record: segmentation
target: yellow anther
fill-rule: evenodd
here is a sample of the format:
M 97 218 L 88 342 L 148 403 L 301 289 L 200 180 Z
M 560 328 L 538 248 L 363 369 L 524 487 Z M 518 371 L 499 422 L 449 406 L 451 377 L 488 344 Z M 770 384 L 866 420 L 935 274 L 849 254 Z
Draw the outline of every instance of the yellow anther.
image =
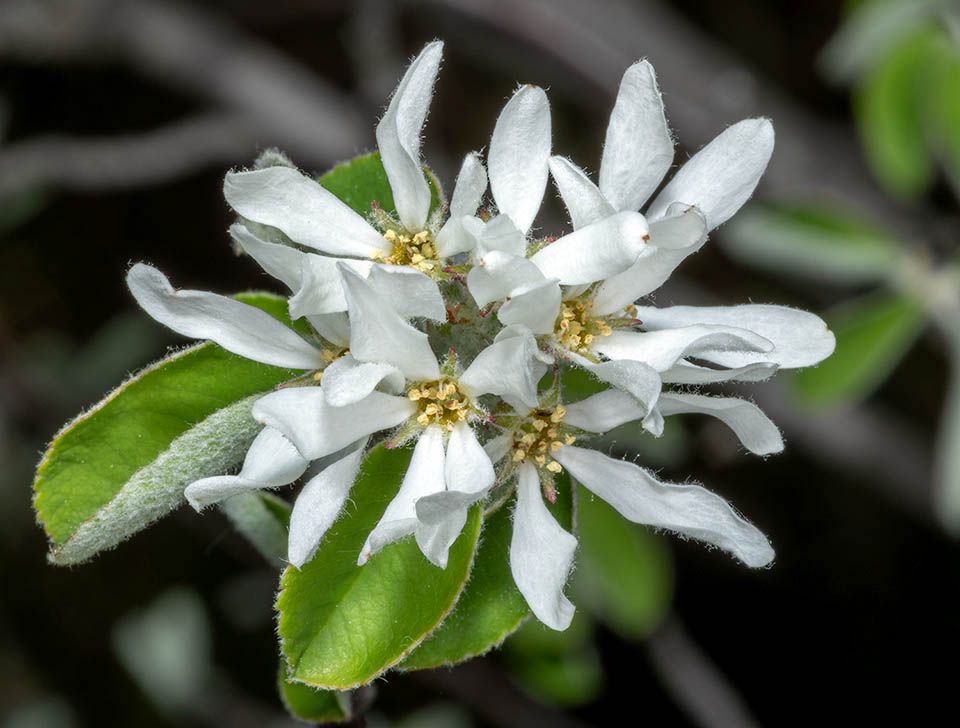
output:
M 516 449 L 513 455 L 513 460 L 516 462 L 523 461 L 526 456 L 526 452 L 521 449 Z
M 322 358 L 325 362 L 330 363 L 334 361 L 337 357 L 335 353 L 328 349 L 324 349 L 321 353 Z
M 558 433 L 556 429 L 552 427 L 551 428 L 547 430 L 547 435 L 552 439 L 556 439 L 558 435 Z
M 425 242 L 429 235 L 427 231 L 420 231 L 413 236 L 413 242 L 417 244 L 421 244 Z
M 548 425 L 544 421 L 540 419 L 536 419 L 531 423 L 535 430 L 538 432 L 542 431 Z
M 463 404 L 458 400 L 448 400 L 444 402 L 444 406 L 448 409 L 452 410 L 456 410 L 460 408 Z
M 397 233 L 393 230 L 388 230 L 383 234 L 383 238 L 389 242 L 393 242 L 397 240 Z
M 526 445 L 530 445 L 534 443 L 537 439 L 536 435 L 532 433 L 526 433 L 520 438 L 520 442 Z
M 465 420 L 467 417 L 468 413 L 467 409 L 462 408 L 457 410 L 457 415 L 459 420 Z
M 429 258 L 433 258 L 436 252 L 433 246 L 429 243 L 425 243 L 421 248 L 421 251 L 425 257 Z
M 563 447 L 563 443 L 560 442 L 555 440 L 551 443 L 550 447 L 552 452 L 556 452 L 557 451 Z
M 594 340 L 595 338 L 593 334 L 587 334 L 582 337 L 582 339 L 583 343 L 587 345 L 591 344 Z
M 429 417 L 425 413 L 421 413 L 417 419 L 418 423 L 425 426 L 429 423 Z
M 414 253 L 411 257 L 411 261 L 415 266 L 423 261 L 424 261 L 424 256 L 419 253 Z
M 562 472 L 562 466 L 555 461 L 551 461 L 550 463 L 546 465 L 546 469 L 554 473 L 558 473 Z
M 443 389 L 443 396 L 448 397 L 452 395 L 457 393 L 457 388 L 453 383 L 448 383 Z
M 322 377 L 323 373 L 323 371 L 318 371 L 314 373 L 313 378 L 316 381 L 320 381 Z
M 575 436 L 567 434 L 564 438 L 564 444 L 569 446 L 570 445 L 574 444 L 575 443 L 577 438 Z
M 439 407 L 435 404 L 428 404 L 424 409 L 424 413 L 431 416 L 436 414 L 440 411 Z
M 537 464 L 543 466 L 546 462 L 546 456 L 544 455 L 538 455 L 534 457 L 534 459 Z
M 408 396 L 410 400 L 416 401 L 421 398 L 421 393 L 419 389 L 414 388 L 408 392 Z
M 370 258 L 374 260 L 382 259 L 383 255 L 383 251 L 380 249 L 375 249 L 370 252 Z

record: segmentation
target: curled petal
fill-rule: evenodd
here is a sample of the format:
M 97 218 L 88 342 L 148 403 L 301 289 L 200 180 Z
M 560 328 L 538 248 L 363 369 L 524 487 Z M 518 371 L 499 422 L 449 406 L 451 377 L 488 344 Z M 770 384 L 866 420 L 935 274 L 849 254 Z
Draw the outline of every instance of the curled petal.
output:
M 482 307 L 492 302 L 503 299 L 513 291 L 522 287 L 537 285 L 546 279 L 537 267 L 527 259 L 498 251 L 494 251 L 485 255 L 478 265 L 471 269 L 467 277 L 467 286 L 477 305 Z
M 778 364 L 771 362 L 758 362 L 741 367 L 729 369 L 714 369 L 696 365 L 681 360 L 673 367 L 661 373 L 663 383 L 684 384 L 703 384 L 732 381 L 751 382 L 762 381 L 768 379 L 780 368 Z
M 635 399 L 616 389 L 609 389 L 577 402 L 566 404 L 565 423 L 589 432 L 604 433 L 624 423 L 639 419 L 644 419 L 649 413 L 649 409 L 639 404 Z
M 184 495 L 192 507 L 197 511 L 239 493 L 265 488 L 270 488 L 292 483 L 305 472 L 308 462 L 291 442 L 277 430 L 266 426 L 249 447 L 241 472 L 236 475 L 215 476 L 195 481 L 185 488 Z
M 517 498 L 509 557 L 511 570 L 516 585 L 534 614 L 541 622 L 555 630 L 565 630 L 572 620 L 575 608 L 562 592 L 572 566 L 577 540 L 557 523 L 546 507 L 541 496 L 539 478 L 534 467 L 528 463 L 520 467 L 517 488 Z
M 314 315 L 307 316 L 307 320 L 321 337 L 332 344 L 341 347 L 348 347 L 350 338 L 349 320 L 345 311 L 335 313 Z
M 576 355 L 568 355 L 570 359 L 600 380 L 611 384 L 620 390 L 629 393 L 639 405 L 645 416 L 650 412 L 656 402 L 661 390 L 662 383 L 658 372 L 646 362 L 627 359 L 604 362 L 596 364 Z
M 530 228 L 538 212 L 546 186 L 551 143 L 550 110 L 545 92 L 539 87 L 527 85 L 519 88 L 501 112 L 492 135 L 488 157 L 490 184 L 493 196 L 500 212 L 509 216 L 521 233 L 526 233 Z
M 139 304 L 151 317 L 175 331 L 189 337 L 212 340 L 229 351 L 252 360 L 281 367 L 312 369 L 323 365 L 321 352 L 290 329 L 262 310 L 230 298 L 207 292 L 190 290 L 175 290 L 164 275 L 155 268 L 144 264 L 135 264 L 127 274 L 127 284 Z
M 422 317 L 441 322 L 446 321 L 446 309 L 443 298 L 436 283 L 428 276 L 420 271 L 406 267 L 391 265 L 374 265 L 367 280 L 371 288 L 387 302 L 400 317 L 406 319 Z
M 608 202 L 597 187 L 587 176 L 585 172 L 570 160 L 559 156 L 555 156 L 550 159 L 550 171 L 562 199 L 569 213 L 574 230 L 589 225 L 614 214 L 617 210 Z
M 781 452 L 783 448 L 783 439 L 776 425 L 753 403 L 736 398 L 716 397 L 685 393 L 662 393 L 657 406 L 663 416 L 686 413 L 694 413 L 710 415 L 722 421 L 733 431 L 748 450 L 759 455 L 765 455 Z
M 342 407 L 362 400 L 378 387 L 390 394 L 398 394 L 403 391 L 404 376 L 397 368 L 387 364 L 375 362 L 358 362 L 349 354 L 334 361 L 323 371 L 322 386 L 326 401 L 333 406 Z
M 671 203 L 678 202 L 694 205 L 702 211 L 710 231 L 732 217 L 751 196 L 771 157 L 774 146 L 774 130 L 769 120 L 760 118 L 744 120 L 728 128 L 687 161 L 658 195 L 646 213 L 652 220 L 663 216 Z
M 281 281 L 292 291 L 297 291 L 301 285 L 301 263 L 306 254 L 288 245 L 282 245 L 261 240 L 247 229 L 244 225 L 237 223 L 230 227 L 229 232 L 234 242 L 238 245 L 249 255 L 271 276 Z
M 450 217 L 471 216 L 475 214 L 480 205 L 487 186 L 487 174 L 478 153 L 472 152 L 465 156 L 456 180 L 449 209 Z
M 773 561 L 774 553 L 766 537 L 755 527 L 744 519 L 723 499 L 698 485 L 684 485 L 661 482 L 647 471 L 631 463 L 613 459 L 592 450 L 569 446 L 562 448 L 553 456 L 573 477 L 631 521 L 673 531 L 717 546 L 727 551 L 751 567 L 762 567 Z
M 638 210 L 655 190 L 670 167 L 674 154 L 672 141 L 654 71 L 648 61 L 640 61 L 628 68 L 621 81 L 618 96 L 608 124 L 600 171 L 599 187 L 604 196 L 616 210 Z
M 401 222 L 409 231 L 418 231 L 424 228 L 430 204 L 430 190 L 421 168 L 420 157 L 420 134 L 426 118 L 441 58 L 443 42 L 435 41 L 426 46 L 408 68 L 393 95 L 387 110 L 377 127 L 376 136 L 382 162 L 392 190 L 395 204 Z
M 372 433 L 398 425 L 416 412 L 417 406 L 406 397 L 394 396 L 375 391 L 360 401 L 341 407 L 330 406 L 321 387 L 297 387 L 277 391 L 260 398 L 254 405 L 252 413 L 257 420 L 280 431 L 291 440 L 303 456 L 311 460 L 333 453 Z
M 605 279 L 625 270 L 633 264 L 644 249 L 648 235 L 648 226 L 643 216 L 635 212 L 622 212 L 577 230 L 544 247 L 530 258 L 546 278 L 556 278 L 564 285 L 583 284 Z
M 279 229 L 295 242 L 330 254 L 367 258 L 374 250 L 383 248 L 383 238 L 362 217 L 318 183 L 289 167 L 277 166 L 253 171 L 227 173 L 224 184 L 224 194 L 227 201 L 235 211 L 243 217 Z
M 497 316 L 505 326 L 516 325 L 526 326 L 535 335 L 552 333 L 561 307 L 561 290 L 557 279 L 548 279 L 532 285 L 521 286 L 515 289 L 499 309 Z
M 526 239 L 524 234 L 515 224 L 512 218 L 506 215 L 498 215 L 482 225 L 478 230 L 476 238 L 477 256 L 482 260 L 492 251 L 499 251 L 523 258 L 526 251 Z
M 343 312 L 348 310 L 339 269 L 341 265 L 348 267 L 359 275 L 364 276 L 369 275 L 373 262 L 346 258 L 337 258 L 312 254 L 304 254 L 301 260 L 301 284 L 289 301 L 290 315 L 295 318 Z
M 720 349 L 700 352 L 698 356 L 725 367 L 743 367 L 756 362 L 773 362 L 783 368 L 797 368 L 816 364 L 831 354 L 835 347 L 835 337 L 821 318 L 809 312 L 782 306 L 757 304 L 709 307 L 679 306 L 662 308 L 640 307 L 638 315 L 647 330 L 667 329 L 695 324 L 733 326 L 749 330 L 773 343 L 773 350 L 756 349 L 752 350 Z M 763 351 L 760 355 L 750 351 Z
M 461 216 L 452 216 L 446 221 L 436 237 L 435 244 L 437 255 L 442 259 L 446 259 L 458 254 L 470 251 L 476 247 L 478 236 L 483 227 L 483 223 L 480 219 L 467 215 Z
M 331 464 L 307 482 L 297 497 L 290 515 L 288 559 L 297 569 L 311 559 L 326 532 L 336 520 L 342 510 L 358 472 L 363 458 L 365 440 L 360 445 L 342 458 Z
M 537 385 L 547 367 L 538 356 L 539 350 L 536 341 L 530 333 L 524 329 L 516 335 L 498 336 L 498 340 L 481 351 L 459 379 L 460 389 L 470 396 L 476 397 L 486 394 L 498 394 L 510 403 L 517 401 L 530 408 L 538 405 Z M 509 329 L 504 329 L 508 334 L 515 333 Z

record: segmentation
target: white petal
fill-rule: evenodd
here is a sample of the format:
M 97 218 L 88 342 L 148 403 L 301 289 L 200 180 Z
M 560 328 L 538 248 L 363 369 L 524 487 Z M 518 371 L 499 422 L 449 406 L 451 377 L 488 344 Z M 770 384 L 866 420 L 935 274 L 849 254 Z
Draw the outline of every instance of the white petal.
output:
M 229 351 L 252 360 L 281 367 L 312 369 L 323 365 L 321 352 L 294 332 L 262 310 L 230 298 L 207 292 L 188 290 L 174 290 L 165 276 L 155 268 L 144 264 L 135 264 L 127 274 L 127 284 L 139 304 L 150 316 L 178 333 L 189 337 L 212 340 Z
M 768 379 L 780 368 L 778 364 L 770 362 L 758 362 L 741 367 L 729 369 L 713 369 L 680 361 L 673 367 L 661 373 L 661 378 L 664 383 L 681 384 L 701 384 L 732 381 L 751 382 L 762 381 Z
M 717 546 L 729 552 L 751 567 L 762 567 L 773 561 L 774 553 L 767 539 L 758 529 L 738 515 L 725 500 L 698 485 L 683 485 L 660 482 L 649 472 L 631 463 L 613 459 L 594 451 L 576 447 L 563 447 L 553 457 L 570 472 L 573 477 L 631 521 L 673 531 Z
M 645 246 L 648 235 L 648 227 L 643 216 L 634 212 L 622 212 L 577 230 L 544 247 L 530 258 L 547 278 L 556 278 L 565 285 L 587 283 L 605 279 L 629 268 L 638 258 Z
M 278 166 L 259 170 L 227 173 L 224 184 L 224 194 L 228 203 L 242 217 L 277 228 L 297 243 L 331 254 L 368 258 L 372 251 L 383 248 L 383 238 L 363 218 L 318 183 L 288 167 Z
M 687 413 L 707 414 L 717 418 L 733 430 L 744 446 L 753 453 L 760 455 L 766 455 L 783 451 L 783 440 L 777 427 L 757 406 L 750 402 L 736 398 L 714 397 L 685 393 L 667 392 L 662 394 L 658 402 L 658 407 L 663 416 Z
M 484 394 L 498 394 L 508 401 L 515 400 L 521 402 L 528 407 L 536 407 L 538 403 L 537 385 L 547 367 L 535 356 L 538 351 L 537 343 L 530 332 L 525 330 L 523 334 L 497 340 L 480 352 L 459 379 L 460 390 L 474 398 Z
M 229 231 L 233 240 L 265 270 L 268 274 L 281 281 L 292 291 L 299 291 L 301 284 L 301 264 L 306 254 L 290 246 L 272 243 L 261 240 L 250 232 L 244 225 L 237 223 L 230 227 Z
M 386 545 L 415 532 L 418 524 L 416 505 L 418 499 L 444 490 L 444 462 L 443 435 L 440 427 L 432 426 L 426 428 L 421 434 L 415 447 L 410 463 L 399 490 L 392 500 L 378 523 L 368 536 L 359 556 L 357 564 L 362 565 Z
M 670 203 L 680 202 L 697 207 L 704 213 L 710 231 L 732 217 L 751 196 L 771 157 L 774 145 L 774 129 L 768 119 L 746 119 L 728 128 L 686 162 L 660 193 L 648 209 L 647 214 L 652 220 L 664 215 Z
M 335 313 L 314 315 L 307 316 L 307 319 L 319 335 L 332 344 L 342 347 L 349 347 L 349 320 L 345 311 Z
M 467 286 L 477 305 L 482 307 L 494 301 L 503 299 L 513 291 L 524 286 L 535 285 L 545 280 L 538 267 L 526 259 L 498 251 L 493 251 L 484 256 L 482 261 L 471 269 L 467 277 Z
M 346 300 L 339 271 L 339 265 L 345 265 L 358 274 L 364 276 L 368 275 L 373 263 L 349 258 L 337 258 L 312 254 L 303 254 L 301 261 L 301 284 L 289 301 L 290 315 L 294 318 L 342 312 L 347 310 Z
M 599 315 L 608 315 L 616 312 L 660 287 L 686 257 L 698 251 L 707 240 L 705 219 L 699 211 L 686 205 L 679 204 L 670 208 L 667 216 L 650 224 L 650 240 L 638 259 L 630 268 L 608 279 L 599 287 L 595 299 L 595 312 Z
M 601 381 L 607 382 L 628 393 L 638 402 L 645 414 L 650 412 L 658 397 L 661 389 L 661 379 L 656 370 L 646 363 L 629 359 L 604 362 L 596 364 L 576 355 L 568 355 L 571 361 L 588 371 Z
M 648 62 L 640 61 L 628 68 L 621 81 L 618 95 L 607 129 L 600 172 L 600 189 L 607 200 L 618 210 L 638 210 L 656 189 L 672 163 L 674 153 L 672 141 L 654 71 Z
M 595 348 L 610 359 L 619 360 L 624 359 L 645 362 L 659 372 L 673 368 L 681 358 L 688 356 L 708 358 L 707 354 L 715 351 L 732 352 L 767 352 L 763 355 L 768 357 L 773 347 L 770 341 L 748 330 L 731 326 L 709 325 L 693 325 L 684 327 L 641 332 L 617 331 L 595 342 Z
M 530 228 L 538 212 L 546 186 L 551 143 L 550 112 L 545 92 L 539 87 L 527 85 L 518 89 L 499 116 L 491 139 L 488 161 L 491 191 L 500 212 L 509 216 L 521 232 L 526 233 Z
M 342 272 L 350 322 L 350 351 L 357 360 L 387 363 L 396 367 L 409 379 L 417 381 L 432 381 L 439 378 L 439 369 L 436 358 L 430 347 L 427 335 L 411 326 L 378 295 L 367 282 L 348 269 L 342 268 Z
M 639 419 L 644 419 L 649 413 L 649 409 L 641 405 L 632 397 L 617 389 L 609 389 L 577 402 L 566 404 L 566 412 L 563 423 L 591 432 L 604 433 L 624 423 Z
M 570 160 L 559 156 L 555 156 L 550 159 L 549 167 L 558 190 L 569 213 L 574 230 L 599 221 L 614 214 L 617 210 L 606 200 L 597 187 L 587 176 L 585 172 Z
M 367 280 L 371 288 L 401 317 L 405 319 L 423 317 L 442 322 L 447 320 L 445 303 L 436 282 L 420 271 L 407 267 L 392 265 L 375 265 L 371 271 Z
M 322 386 L 326 401 L 332 406 L 341 407 L 357 402 L 367 396 L 382 383 L 382 390 L 390 394 L 398 394 L 402 392 L 405 380 L 403 374 L 396 368 L 388 364 L 373 362 L 359 362 L 351 355 L 345 355 L 334 361 L 323 371 Z
M 401 223 L 410 231 L 421 231 L 425 225 L 430 203 L 430 189 L 425 179 L 420 160 L 420 134 L 426 118 L 441 58 L 443 42 L 435 41 L 426 46 L 411 64 L 396 89 L 388 107 L 376 130 L 376 136 L 382 162 L 392 190 L 395 204 Z
M 487 174 L 478 153 L 472 152 L 465 156 L 456 181 L 449 208 L 450 217 L 469 216 L 475 215 L 480 205 L 487 186 Z
M 364 455 L 364 447 L 361 445 L 345 456 L 327 467 L 307 482 L 297 497 L 290 516 L 288 552 L 288 560 L 298 569 L 311 559 L 328 529 L 336 520 L 342 510 L 358 472 Z
M 492 463 L 496 463 L 506 456 L 512 447 L 513 437 L 512 432 L 506 432 L 487 441 L 483 447 L 488 457 Z
M 557 317 L 559 316 L 561 303 L 561 289 L 555 278 L 530 285 L 521 286 L 514 290 L 497 312 L 498 319 L 506 326 L 519 325 L 525 326 L 534 334 L 547 334 L 553 332 Z
M 500 251 L 520 257 L 526 256 L 526 239 L 524 234 L 515 224 L 512 218 L 506 215 L 498 215 L 482 225 L 476 237 L 477 255 L 482 260 L 491 251 Z
M 464 215 L 465 216 L 451 216 L 444 224 L 435 239 L 435 248 L 440 259 L 446 259 L 458 254 L 469 251 L 476 247 L 477 237 L 483 229 L 484 223 L 476 217 Z
M 275 487 L 291 483 L 301 476 L 309 463 L 287 438 L 273 428 L 265 427 L 249 447 L 241 472 L 234 476 L 216 476 L 195 481 L 185 488 L 184 494 L 191 506 L 198 511 L 207 506 L 239 493 L 257 489 Z
M 517 502 L 514 514 L 514 523 L 510 549 L 510 567 L 516 585 L 534 614 L 541 622 L 555 630 L 564 630 L 569 626 L 575 610 L 573 604 L 563 595 L 563 589 L 572 566 L 577 540 L 557 523 L 546 507 L 541 496 L 539 478 L 533 466 L 525 463 L 520 469 L 517 487 Z
M 375 391 L 360 401 L 343 407 L 336 407 L 329 404 L 321 387 L 295 387 L 277 391 L 260 398 L 254 405 L 252 412 L 256 420 L 279 430 L 291 440 L 304 457 L 312 460 L 337 451 L 372 433 L 398 425 L 416 412 L 417 406 L 406 397 L 394 396 Z
M 461 421 L 454 428 L 449 437 L 445 470 L 446 490 L 473 493 L 483 492 L 493 484 L 495 476 L 491 461 L 468 424 Z
M 835 338 L 822 319 L 809 312 L 782 306 L 755 304 L 709 307 L 678 306 L 662 308 L 640 307 L 638 315 L 647 330 L 671 328 L 693 324 L 712 324 L 738 327 L 754 332 L 773 343 L 774 349 L 759 355 L 736 351 L 701 351 L 698 356 L 726 367 L 741 367 L 758 361 L 773 362 L 784 368 L 797 368 L 816 364 L 831 354 L 835 347 Z

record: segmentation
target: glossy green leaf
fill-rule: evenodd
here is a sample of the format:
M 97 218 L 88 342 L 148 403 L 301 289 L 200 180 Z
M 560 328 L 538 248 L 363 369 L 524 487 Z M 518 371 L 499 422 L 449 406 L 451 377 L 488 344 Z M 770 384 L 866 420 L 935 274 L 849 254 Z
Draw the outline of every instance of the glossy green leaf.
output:
M 837 405 L 851 403 L 866 397 L 881 383 L 909 349 L 925 323 L 925 311 L 911 299 L 893 293 L 868 296 L 846 304 L 824 318 L 836 336 L 836 351 L 816 368 L 808 368 L 797 373 L 794 379 L 796 392 L 810 403 Z
M 930 40 L 931 29 L 923 29 L 908 36 L 864 79 L 855 96 L 855 112 L 861 139 L 872 170 L 882 184 L 893 193 L 903 197 L 916 197 L 927 189 L 933 178 L 933 161 L 928 146 L 928 136 L 921 113 L 929 90 Z
M 96 405 L 65 426 L 53 440 L 39 466 L 34 486 L 36 512 L 51 541 L 50 561 L 59 564 L 75 564 L 117 544 L 184 502 L 181 490 L 192 480 L 218 474 L 239 463 L 260 427 L 249 414 L 255 395 L 267 391 L 298 373 L 257 363 L 229 353 L 210 342 L 180 351 L 138 373 Z M 282 319 L 286 316 L 286 300 L 267 294 L 249 294 L 240 298 Z
M 455 604 L 469 576 L 482 520 L 479 506 L 472 508 L 462 533 L 451 548 L 446 569 L 439 569 L 426 561 L 412 537 L 386 547 L 362 567 L 355 564 L 362 545 L 398 489 L 410 459 L 410 449 L 390 450 L 380 447 L 370 453 L 351 492 L 349 508 L 334 525 L 312 559 L 300 570 L 289 566 L 283 576 L 277 603 L 282 650 L 289 664 L 289 678 L 318 687 L 343 690 L 366 684 L 407 656 L 445 618 Z
M 776 272 L 802 275 L 833 282 L 853 284 L 882 280 L 890 275 L 898 260 L 900 243 L 886 232 L 841 212 L 813 207 L 776 208 L 754 205 L 743 210 L 724 227 L 721 238 L 727 251 L 740 262 Z
M 515 586 L 509 564 L 509 550 L 512 533 L 512 520 L 509 507 L 501 507 L 487 517 L 484 522 L 482 536 L 469 581 L 454 610 L 434 632 L 399 666 L 403 669 L 425 669 L 454 664 L 482 654 L 498 646 L 524 622 L 530 612 L 523 597 Z M 557 480 L 557 501 L 547 506 L 561 525 L 568 530 L 572 529 L 573 505 L 568 476 L 562 475 Z
M 950 38 L 943 38 L 933 46 L 936 62 L 930 69 L 932 90 L 926 107 L 936 152 L 954 187 L 955 193 L 960 193 L 960 48 Z
M 279 567 L 285 564 L 287 553 L 289 518 L 292 509 L 289 503 L 271 493 L 262 491 L 242 493 L 231 497 L 221 503 L 220 507 L 236 530 L 243 535 L 268 562 Z
M 278 673 L 278 691 L 283 704 L 292 716 L 301 720 L 316 723 L 335 723 L 349 721 L 353 716 L 350 693 L 346 692 L 317 689 L 305 684 L 287 681 L 284 677 L 284 669 L 282 665 Z
M 577 569 L 574 574 L 573 591 L 578 607 L 586 609 L 625 638 L 639 640 L 649 635 L 665 617 L 671 601 L 673 588 L 673 570 L 670 554 L 662 539 L 649 529 L 627 521 L 607 503 L 581 488 L 578 503 L 578 517 L 580 529 L 580 545 Z
M 371 204 L 374 200 L 386 213 L 395 214 L 395 205 L 391 189 L 378 152 L 359 156 L 334 168 L 319 178 L 319 183 L 358 213 L 366 217 L 372 210 Z M 431 210 L 435 209 L 444 197 L 438 180 L 428 168 L 423 169 L 431 189 Z

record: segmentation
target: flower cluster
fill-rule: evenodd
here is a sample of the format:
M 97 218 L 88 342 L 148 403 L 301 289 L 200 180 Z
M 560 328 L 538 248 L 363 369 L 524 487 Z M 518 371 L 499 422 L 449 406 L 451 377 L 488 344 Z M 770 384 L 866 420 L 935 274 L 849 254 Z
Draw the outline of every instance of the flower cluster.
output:
M 256 401 L 252 414 L 264 425 L 238 473 L 199 480 L 186 487 L 186 497 L 197 510 L 240 492 L 289 484 L 308 474 L 291 513 L 288 559 L 297 568 L 307 563 L 343 508 L 366 452 L 375 445 L 414 447 L 402 484 L 357 556 L 361 565 L 389 543 L 412 535 L 427 559 L 442 568 L 472 505 L 484 500 L 493 509 L 515 496 L 510 562 L 516 584 L 539 620 L 558 630 L 569 625 L 574 609 L 563 593 L 578 541 L 558 524 L 545 503 L 556 499 L 556 475 L 565 471 L 631 521 L 669 530 L 722 547 L 752 568 L 769 564 L 774 554 L 765 536 L 722 499 L 698 485 L 663 483 L 646 469 L 582 446 L 590 437 L 636 419 L 654 436 L 662 433 L 664 416 L 695 412 L 714 416 L 730 426 L 747 449 L 763 456 L 783 448 L 779 430 L 750 402 L 695 393 L 676 386 L 766 379 L 778 369 L 812 365 L 832 353 L 834 338 L 819 317 L 775 305 L 658 308 L 636 303 L 659 285 L 750 197 L 773 151 L 773 128 L 766 119 L 748 119 L 729 128 L 684 164 L 651 200 L 673 163 L 674 147 L 652 67 L 642 60 L 626 70 L 608 127 L 597 185 L 567 157 L 551 156 L 550 110 L 544 90 L 526 84 L 515 92 L 496 121 L 485 163 L 476 152 L 465 156 L 449 204 L 431 205 L 432 189 L 421 162 L 420 137 L 441 60 L 442 43 L 428 44 L 406 71 L 376 131 L 378 149 L 395 204 L 395 213 L 375 204 L 365 218 L 315 181 L 285 163 L 227 174 L 223 192 L 240 220 L 229 231 L 236 244 L 290 289 L 289 314 L 310 324 L 311 337 L 302 336 L 258 309 L 219 294 L 173 289 L 161 272 L 140 263 L 127 275 L 130 289 L 148 314 L 181 334 L 214 341 L 230 351 L 258 362 L 304 370 L 306 375 Z M 530 233 L 551 175 L 569 212 L 573 232 L 558 238 L 536 238 Z M 564 400 L 563 374 L 571 368 L 581 368 L 608 388 L 579 401 Z

